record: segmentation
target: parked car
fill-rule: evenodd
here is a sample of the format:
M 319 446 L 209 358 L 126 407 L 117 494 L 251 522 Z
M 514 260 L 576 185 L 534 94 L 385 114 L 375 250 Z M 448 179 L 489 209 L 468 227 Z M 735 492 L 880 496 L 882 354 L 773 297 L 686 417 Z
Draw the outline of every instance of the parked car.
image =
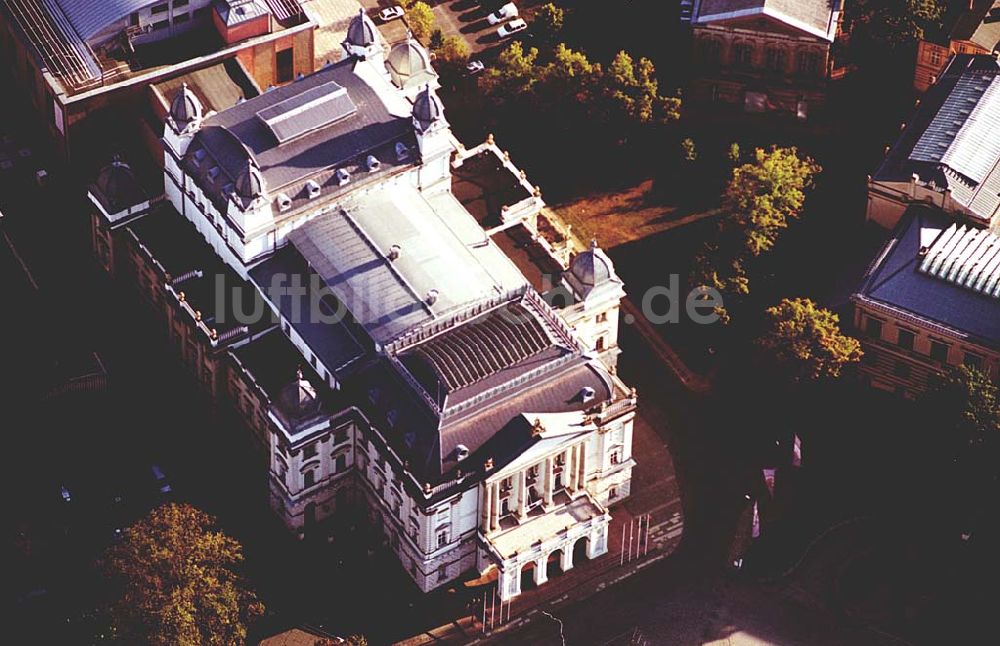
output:
M 494 25 L 502 23 L 518 16 L 518 10 L 513 1 L 504 5 L 497 10 L 491 13 L 487 16 L 487 20 L 490 25 Z
M 160 493 L 164 495 L 168 495 L 172 493 L 172 487 L 163 471 L 159 466 L 154 464 L 151 468 L 152 474 L 157 487 Z
M 386 8 L 379 12 L 378 17 L 383 22 L 388 22 L 400 18 L 404 15 L 404 9 L 400 6 L 396 5 L 391 7 Z
M 466 66 L 467 73 L 471 76 L 476 75 L 484 71 L 485 67 L 484 63 L 480 60 L 470 60 Z
M 60 485 L 60 497 L 64 503 L 68 503 L 72 502 L 72 496 L 70 490 L 64 485 Z
M 501 39 L 509 37 L 516 33 L 520 32 L 527 29 L 527 23 L 522 19 L 515 19 L 501 26 L 496 32 Z

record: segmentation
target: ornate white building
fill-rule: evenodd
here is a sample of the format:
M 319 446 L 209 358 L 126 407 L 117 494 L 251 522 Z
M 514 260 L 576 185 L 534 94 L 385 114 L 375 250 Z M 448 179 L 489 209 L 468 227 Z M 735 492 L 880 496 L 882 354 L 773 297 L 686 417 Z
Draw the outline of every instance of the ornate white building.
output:
M 267 414 L 271 504 L 290 529 L 301 533 L 347 504 L 362 502 L 418 585 L 426 591 L 473 571 L 497 575 L 503 599 L 518 595 L 527 576 L 544 583 L 550 560 L 566 571 L 583 555 L 592 558 L 607 552 L 610 506 L 630 495 L 635 393 L 616 377 L 618 308 L 624 291 L 610 260 L 596 245 L 575 257 L 561 278 L 565 306 L 552 308 L 452 192 L 452 169 L 469 154 L 450 133 L 427 52 L 412 39 L 384 51 L 371 20 L 362 13 L 350 23 L 343 61 L 219 113 L 205 115 L 196 96 L 183 87 L 173 99 L 164 134 L 166 196 L 177 212 L 190 221 L 232 272 L 255 287 L 268 314 L 296 348 L 315 379 L 300 375 L 272 397 Z M 536 190 L 510 217 L 532 219 L 542 205 Z

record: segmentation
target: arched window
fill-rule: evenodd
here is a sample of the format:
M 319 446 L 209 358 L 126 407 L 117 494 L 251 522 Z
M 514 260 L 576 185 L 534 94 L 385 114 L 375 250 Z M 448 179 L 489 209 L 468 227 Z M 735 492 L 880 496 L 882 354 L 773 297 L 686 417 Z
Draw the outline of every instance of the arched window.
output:
M 741 42 L 734 45 L 732 60 L 734 65 L 740 67 L 750 67 L 753 63 L 753 47 L 751 43 L 745 42 Z
M 780 72 L 785 70 L 787 61 L 787 55 L 784 49 L 776 47 L 769 47 L 766 51 L 766 66 L 769 71 Z
M 819 73 L 820 63 L 820 55 L 814 51 L 804 51 L 797 54 L 797 68 L 799 73 L 804 75 L 815 76 Z
M 702 40 L 700 44 L 701 48 L 701 57 L 703 62 L 708 65 L 718 65 L 721 60 L 722 42 L 713 38 L 707 38 Z

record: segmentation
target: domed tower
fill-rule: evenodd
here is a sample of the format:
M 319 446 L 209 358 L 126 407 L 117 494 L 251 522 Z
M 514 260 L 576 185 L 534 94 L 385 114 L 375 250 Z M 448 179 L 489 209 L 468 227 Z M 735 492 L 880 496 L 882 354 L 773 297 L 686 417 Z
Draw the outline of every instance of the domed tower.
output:
M 561 313 L 569 325 L 574 328 L 587 345 L 609 365 L 614 365 L 619 352 L 617 340 L 620 303 L 625 294 L 622 281 L 616 274 L 613 263 L 593 239 L 589 248 L 573 257 L 568 270 L 563 273 L 563 282 L 573 294 L 574 303 L 562 309 Z
M 449 125 L 444 117 L 444 106 L 430 84 L 426 84 L 419 92 L 414 100 L 411 115 L 422 163 L 420 171 L 420 186 L 425 188 L 435 184 L 439 181 L 450 178 L 450 159 L 453 148 Z
M 381 58 L 383 52 L 378 31 L 373 21 L 366 14 L 362 7 L 357 15 L 350 21 L 347 31 L 346 38 L 342 45 L 349 56 L 364 60 Z
M 264 197 L 266 192 L 266 188 L 264 179 L 259 169 L 252 159 L 248 157 L 246 163 L 237 177 L 235 183 L 235 192 L 234 196 L 239 199 L 241 208 L 246 209 L 256 201 Z
M 406 41 L 398 43 L 392 47 L 386 58 L 385 67 L 393 84 L 412 99 L 416 93 L 422 87 L 429 84 L 433 87 L 438 86 L 437 76 L 432 67 L 429 54 L 412 36 L 412 32 L 408 32 Z
M 188 148 L 196 133 L 200 130 L 204 116 L 203 105 L 197 96 L 185 83 L 175 95 L 171 101 L 164 131 L 164 136 L 167 152 L 166 165 L 174 172 L 178 171 L 177 163 L 186 153 Z

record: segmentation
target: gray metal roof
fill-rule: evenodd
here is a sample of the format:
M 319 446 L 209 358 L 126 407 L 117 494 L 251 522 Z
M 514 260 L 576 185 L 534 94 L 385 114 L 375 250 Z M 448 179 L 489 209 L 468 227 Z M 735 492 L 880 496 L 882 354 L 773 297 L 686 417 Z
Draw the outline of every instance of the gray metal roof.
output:
M 331 81 L 312 88 L 261 110 L 257 115 L 266 125 L 280 145 L 313 131 L 326 127 L 357 113 L 357 107 L 351 99 L 346 90 L 335 82 Z
M 88 40 L 112 23 L 122 20 L 132 13 L 156 4 L 162 4 L 164 0 L 50 0 L 58 3 L 65 15 L 81 38 Z
M 978 217 L 988 221 L 1000 205 L 1000 140 L 995 135 L 1000 124 L 1000 67 L 992 56 L 960 55 L 954 56 L 938 81 L 924 96 L 914 114 L 908 119 L 906 127 L 872 178 L 878 182 L 908 182 L 913 174 L 917 174 L 922 182 L 934 182 L 940 190 L 950 189 L 952 198 Z
M 990 68 L 970 71 L 962 75 L 913 149 L 910 158 L 915 161 L 939 162 L 977 183 L 981 183 L 1000 157 L 1000 137 L 993 136 L 1000 128 L 1000 68 L 994 65 Z
M 787 18 L 793 27 L 798 23 L 812 30 L 826 34 L 831 32 L 835 21 L 835 14 L 841 10 L 842 0 L 697 0 L 692 22 L 698 23 L 712 20 L 719 16 L 724 16 L 734 14 L 738 17 L 768 14 L 780 19 Z
M 393 186 L 357 199 L 340 211 L 319 216 L 289 234 L 289 239 L 377 343 L 385 343 L 456 308 L 493 299 L 523 289 L 527 282 L 513 264 L 488 240 L 476 247 L 466 243 L 460 229 L 452 227 L 447 219 L 451 214 L 440 214 L 414 187 Z M 400 247 L 399 257 L 393 261 L 388 258 L 393 244 Z M 432 304 L 429 296 L 433 289 L 436 293 Z
M 283 192 L 293 198 L 302 193 L 307 180 L 321 177 L 326 182 L 338 167 L 355 166 L 368 154 L 401 142 L 408 146 L 413 144 L 413 127 L 410 118 L 393 116 L 371 88 L 353 73 L 355 61 L 346 59 L 293 83 L 269 91 L 205 119 L 203 127 L 190 146 L 184 161 L 185 169 L 217 205 L 224 205 L 229 196 L 221 190 L 228 184 L 232 184 L 244 166 L 248 155 L 255 159 L 272 194 Z M 302 95 L 309 95 L 321 87 L 342 87 L 357 109 L 355 113 L 281 143 L 271 128 L 257 115 L 268 112 L 288 100 L 298 101 Z M 222 172 L 209 182 L 204 165 L 195 158 L 199 155 L 208 156 Z M 396 160 L 380 158 L 383 163 Z M 353 182 L 344 188 L 353 188 Z

